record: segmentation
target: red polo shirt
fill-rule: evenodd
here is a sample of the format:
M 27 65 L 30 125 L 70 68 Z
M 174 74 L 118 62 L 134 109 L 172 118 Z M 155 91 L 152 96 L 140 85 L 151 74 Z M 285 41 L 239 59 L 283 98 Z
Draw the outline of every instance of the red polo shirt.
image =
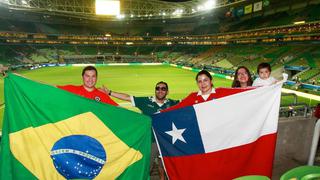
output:
M 180 103 L 165 110 L 163 111 L 169 111 L 175 109 L 181 108 L 186 106 L 190 106 L 196 104 L 201 103 L 215 99 L 235 94 L 241 92 L 253 89 L 255 89 L 251 87 L 249 88 L 219 88 L 213 89 L 211 93 L 207 99 L 205 100 L 201 94 L 202 93 L 196 92 L 194 92 L 190 94 L 180 102 Z
M 65 85 L 67 86 L 56 86 L 59 88 L 70 92 L 87 98 L 95 100 L 98 102 L 101 102 L 116 106 L 118 106 L 118 104 L 111 99 L 108 95 L 102 92 L 95 88 L 94 90 L 90 92 L 86 90 L 83 86 Z

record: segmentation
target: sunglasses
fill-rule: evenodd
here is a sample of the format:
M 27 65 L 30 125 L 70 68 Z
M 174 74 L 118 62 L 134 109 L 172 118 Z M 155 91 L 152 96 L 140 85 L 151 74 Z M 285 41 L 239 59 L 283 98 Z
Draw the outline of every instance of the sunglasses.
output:
M 167 88 L 165 87 L 156 87 L 155 90 L 160 91 L 158 90 L 167 91 Z

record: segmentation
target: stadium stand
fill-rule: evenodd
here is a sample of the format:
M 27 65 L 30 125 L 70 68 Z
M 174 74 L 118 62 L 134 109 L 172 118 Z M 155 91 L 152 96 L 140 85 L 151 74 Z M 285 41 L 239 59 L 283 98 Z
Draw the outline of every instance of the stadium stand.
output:
M 309 70 L 302 72 L 304 73 L 299 74 L 299 76 L 298 76 L 301 82 L 305 82 L 310 79 L 320 74 L 320 69 L 318 68 L 312 68 L 308 69 Z

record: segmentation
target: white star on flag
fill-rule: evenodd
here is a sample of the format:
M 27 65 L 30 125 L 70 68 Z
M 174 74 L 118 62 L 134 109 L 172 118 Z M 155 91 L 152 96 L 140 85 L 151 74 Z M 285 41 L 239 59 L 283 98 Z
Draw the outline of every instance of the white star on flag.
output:
M 186 142 L 182 135 L 183 133 L 186 129 L 187 128 L 183 129 L 177 129 L 174 123 L 172 123 L 172 130 L 170 131 L 166 131 L 165 133 L 171 136 L 172 136 L 172 144 L 174 144 L 178 139 L 185 143 L 186 143 Z

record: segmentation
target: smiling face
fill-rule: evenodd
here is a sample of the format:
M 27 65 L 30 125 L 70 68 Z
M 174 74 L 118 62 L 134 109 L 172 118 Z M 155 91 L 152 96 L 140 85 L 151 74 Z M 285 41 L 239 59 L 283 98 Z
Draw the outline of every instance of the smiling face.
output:
M 82 77 L 83 79 L 83 85 L 86 90 L 91 91 L 95 88 L 96 83 L 97 79 L 96 71 L 94 70 L 86 70 L 83 75 Z
M 197 83 L 198 87 L 202 94 L 202 95 L 206 95 L 211 93 L 213 84 L 212 83 L 210 79 L 207 75 L 203 74 L 202 74 L 198 76 L 197 79 Z
M 247 84 L 248 80 L 249 80 L 249 76 L 247 71 L 245 70 L 247 69 L 241 68 L 240 68 L 237 73 L 237 79 L 240 83 L 240 85 Z
M 155 90 L 155 95 L 157 100 L 164 100 L 166 97 L 168 93 L 168 89 L 166 85 L 162 83 L 160 83 L 156 85 Z

